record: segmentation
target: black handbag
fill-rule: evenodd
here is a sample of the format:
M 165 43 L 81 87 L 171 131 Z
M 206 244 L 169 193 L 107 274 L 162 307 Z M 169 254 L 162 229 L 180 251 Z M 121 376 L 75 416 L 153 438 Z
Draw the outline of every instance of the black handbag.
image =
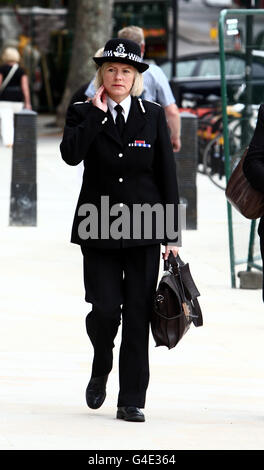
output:
M 189 329 L 192 323 L 197 327 L 203 325 L 203 319 L 201 309 L 197 298 L 200 294 L 193 280 L 188 263 L 184 263 L 178 255 L 175 258 L 171 251 L 168 260 L 164 261 L 164 273 L 159 283 L 155 296 L 151 320 L 151 328 L 153 336 L 157 346 L 166 346 L 170 349 L 176 346 L 181 339 Z

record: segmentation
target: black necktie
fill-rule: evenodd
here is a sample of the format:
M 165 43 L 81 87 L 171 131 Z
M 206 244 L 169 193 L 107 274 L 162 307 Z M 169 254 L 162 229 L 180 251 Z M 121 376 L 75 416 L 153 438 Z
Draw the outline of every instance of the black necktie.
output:
M 125 126 L 125 122 L 124 117 L 122 112 L 123 110 L 122 106 L 118 104 L 119 105 L 116 105 L 114 109 L 116 110 L 117 114 L 115 123 L 116 123 L 118 131 L 121 137 Z

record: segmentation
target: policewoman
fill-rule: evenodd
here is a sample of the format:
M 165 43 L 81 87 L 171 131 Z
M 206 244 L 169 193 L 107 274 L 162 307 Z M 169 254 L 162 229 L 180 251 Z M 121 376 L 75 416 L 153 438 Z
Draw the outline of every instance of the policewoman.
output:
M 97 91 L 91 102 L 71 104 L 68 110 L 63 137 L 60 147 L 62 158 L 68 165 L 76 165 L 83 161 L 84 165 L 83 181 L 73 221 L 71 241 L 80 245 L 83 257 L 85 300 L 93 306 L 86 318 L 86 330 L 94 349 L 91 377 L 86 390 L 86 403 L 92 409 L 98 409 L 105 401 L 107 380 L 112 368 L 114 341 L 122 320 L 122 330 L 119 357 L 119 392 L 117 400 L 117 419 L 142 422 L 146 419 L 143 412 L 149 380 L 149 366 L 148 349 L 150 318 L 159 270 L 161 244 L 165 245 L 163 257 L 167 258 L 170 250 L 176 255 L 178 251 L 177 220 L 178 191 L 174 158 L 164 111 L 159 105 L 139 99 L 143 88 L 142 74 L 149 66 L 142 61 L 139 45 L 127 39 L 111 39 L 106 43 L 102 57 L 93 57 L 98 67 L 95 84 Z M 155 208 L 164 208 L 164 227 L 157 226 Z M 153 211 L 150 217 L 139 215 L 138 207 L 151 207 Z M 159 230 L 171 224 L 173 218 L 173 229 L 168 237 L 166 230 Z M 166 215 L 166 206 L 173 208 L 173 217 Z

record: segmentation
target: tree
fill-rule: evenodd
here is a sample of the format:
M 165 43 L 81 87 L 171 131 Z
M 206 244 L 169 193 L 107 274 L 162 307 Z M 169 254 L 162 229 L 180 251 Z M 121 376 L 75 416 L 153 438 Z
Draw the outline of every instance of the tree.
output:
M 112 29 L 112 12 L 113 0 L 78 0 L 75 20 L 74 38 L 68 76 L 65 88 L 61 102 L 57 109 L 57 124 L 62 127 L 64 124 L 64 120 L 69 101 L 75 91 L 87 82 L 92 79 L 95 69 L 93 65 L 92 57 L 99 48 L 103 47 L 106 41 L 111 37 Z

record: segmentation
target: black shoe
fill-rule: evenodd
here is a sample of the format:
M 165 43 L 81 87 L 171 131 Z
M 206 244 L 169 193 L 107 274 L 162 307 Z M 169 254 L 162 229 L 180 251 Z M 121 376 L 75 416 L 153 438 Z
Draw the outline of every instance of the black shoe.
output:
M 118 407 L 116 418 L 118 419 L 122 419 L 126 421 L 140 422 L 144 422 L 145 421 L 145 417 L 141 410 L 137 407 L 132 406 L 128 406 L 126 407 Z
M 93 408 L 91 409 L 96 409 L 100 408 L 104 401 L 106 397 L 106 385 L 108 377 L 108 375 L 103 376 L 91 378 L 88 384 L 86 391 L 86 400 L 88 407 Z

